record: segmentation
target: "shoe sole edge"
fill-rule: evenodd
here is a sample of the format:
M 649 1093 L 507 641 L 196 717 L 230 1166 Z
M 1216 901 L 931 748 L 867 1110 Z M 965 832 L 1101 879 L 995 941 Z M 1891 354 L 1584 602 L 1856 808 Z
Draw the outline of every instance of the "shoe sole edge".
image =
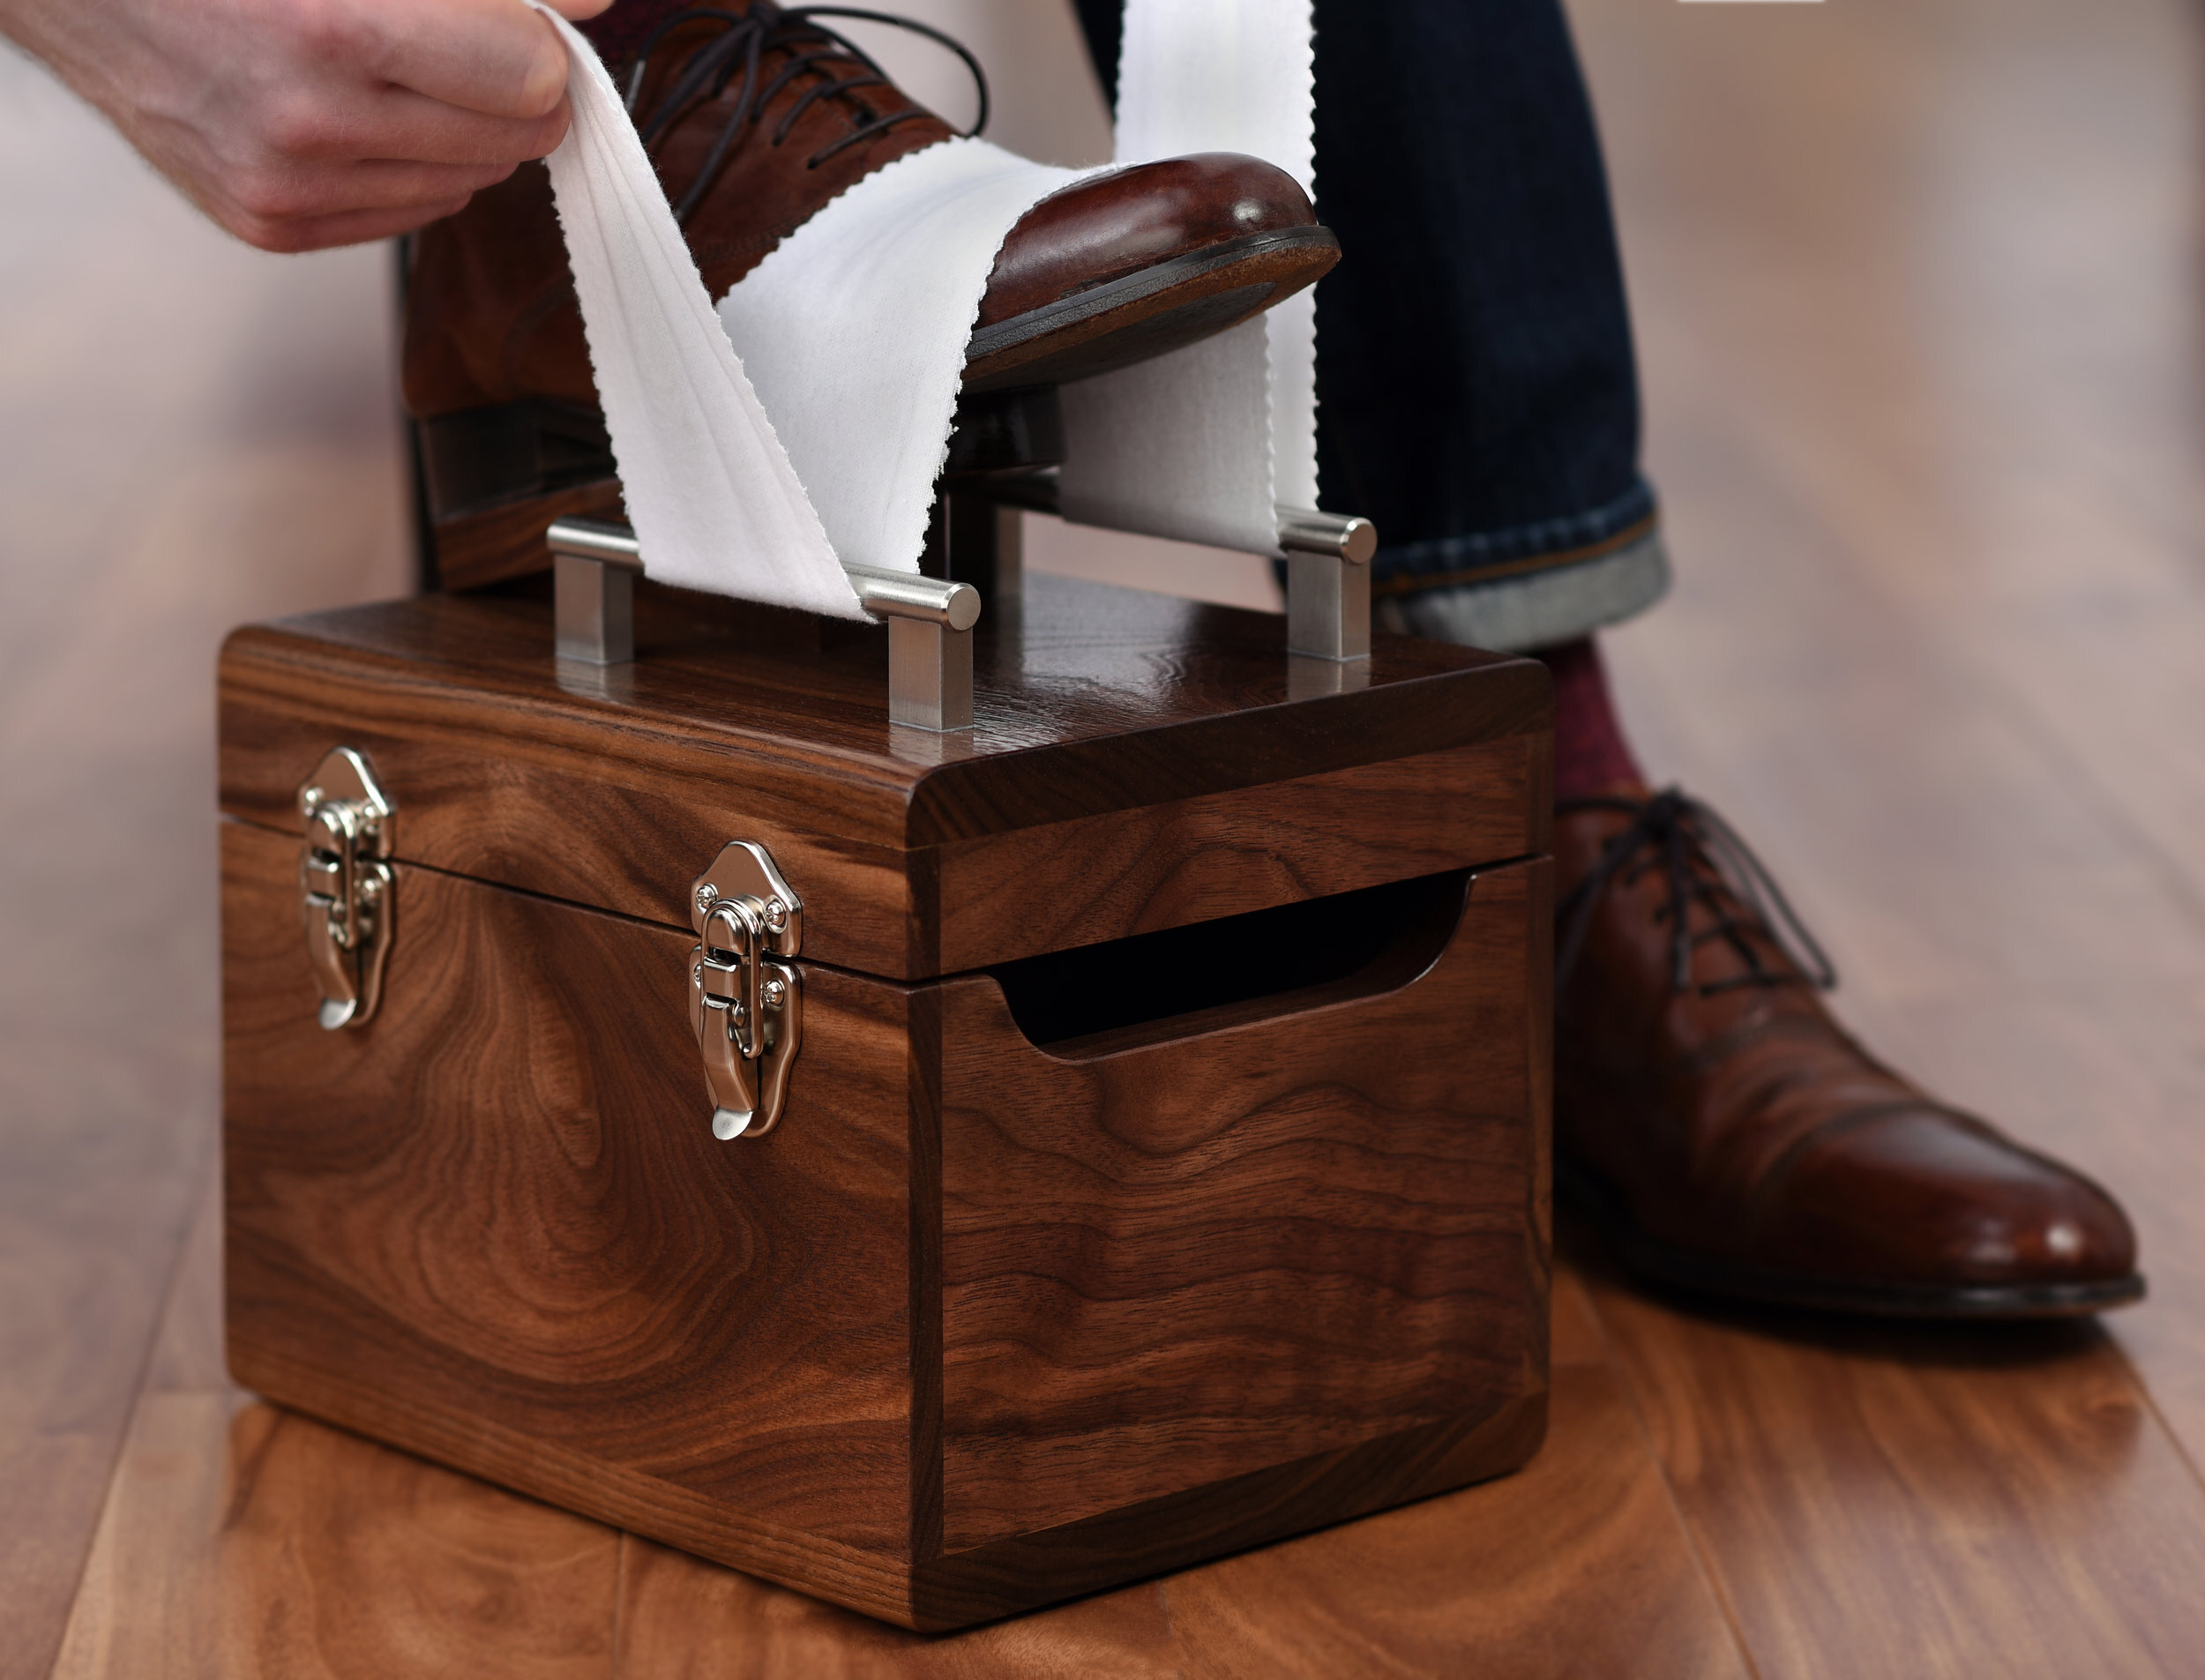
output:
M 1136 329 L 1156 317 L 1187 311 L 1217 294 L 1246 290 L 1252 295 L 1230 318 L 1203 324 L 1183 340 L 1189 344 L 1244 321 L 1315 281 L 1339 260 L 1339 242 L 1328 228 L 1314 225 L 1250 235 L 1197 250 L 975 332 L 967 343 L 964 389 L 982 392 L 998 385 L 1061 383 L 1110 369 L 1061 373 L 1051 365 L 1092 353 L 1095 341 Z
M 1617 1210 L 1615 1196 L 1584 1169 L 1567 1164 L 1558 1155 L 1554 1167 L 1557 1198 L 1595 1228 L 1626 1268 L 1649 1280 L 1688 1293 L 1844 1316 L 1955 1321 L 2024 1321 L 2084 1317 L 2135 1303 L 2147 1295 L 2146 1280 L 2137 1272 L 2116 1279 L 2029 1285 L 1936 1285 L 1816 1279 L 1694 1255 L 1643 1234 Z

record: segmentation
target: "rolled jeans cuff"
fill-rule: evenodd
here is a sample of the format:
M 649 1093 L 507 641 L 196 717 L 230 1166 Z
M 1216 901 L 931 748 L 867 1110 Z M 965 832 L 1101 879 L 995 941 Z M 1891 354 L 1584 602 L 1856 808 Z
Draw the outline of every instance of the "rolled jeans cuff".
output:
M 1382 628 L 1503 652 L 1521 652 L 1569 641 L 1637 615 L 1668 592 L 1670 571 L 1651 488 L 1640 479 L 1625 495 L 1596 510 L 1496 533 L 1434 540 L 1379 549 L 1373 561 L 1373 615 Z

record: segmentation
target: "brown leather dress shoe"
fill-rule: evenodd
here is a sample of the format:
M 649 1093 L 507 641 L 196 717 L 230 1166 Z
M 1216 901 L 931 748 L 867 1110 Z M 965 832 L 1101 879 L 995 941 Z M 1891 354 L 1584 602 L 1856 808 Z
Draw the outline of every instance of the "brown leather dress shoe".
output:
M 1827 962 L 1759 862 L 1713 811 L 1674 791 L 1568 803 L 1558 811 L 1557 1183 L 1636 1270 L 1688 1288 L 1824 1310 L 1915 1317 L 2029 1318 L 2096 1311 L 2140 1298 L 2134 1234 L 2119 1206 L 2097 1185 L 1932 1097 L 1870 1057 L 1826 1012 L 1818 993 L 1834 982 Z
M 404 353 L 406 404 L 417 422 L 439 554 L 479 581 L 542 563 L 542 534 L 554 518 L 617 504 L 611 459 L 546 169 L 533 163 L 416 236 L 409 270 Z M 1053 386 L 1155 356 L 1237 325 L 1313 282 L 1338 259 L 1338 244 L 1289 175 L 1253 158 L 1218 153 L 1129 167 L 1068 188 L 1034 205 L 1004 241 L 968 348 L 967 395 Z M 955 131 L 906 98 L 858 51 L 823 25 L 763 1 L 672 13 L 615 72 L 715 300 L 839 193 L 897 158 L 950 138 Z

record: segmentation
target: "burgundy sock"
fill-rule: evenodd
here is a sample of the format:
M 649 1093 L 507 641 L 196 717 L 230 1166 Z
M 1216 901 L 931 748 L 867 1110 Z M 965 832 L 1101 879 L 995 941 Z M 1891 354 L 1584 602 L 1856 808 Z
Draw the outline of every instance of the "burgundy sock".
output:
M 1555 705 L 1555 795 L 1558 803 L 1644 784 L 1644 776 L 1624 736 L 1615 713 L 1604 668 L 1594 638 L 1588 637 L 1536 651 L 1536 655 L 1548 665 L 1553 677 Z

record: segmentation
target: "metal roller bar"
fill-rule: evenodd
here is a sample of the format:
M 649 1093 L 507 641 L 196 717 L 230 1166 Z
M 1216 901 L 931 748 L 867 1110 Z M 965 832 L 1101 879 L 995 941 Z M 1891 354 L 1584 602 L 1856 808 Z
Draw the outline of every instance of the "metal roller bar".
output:
M 638 541 L 632 528 L 624 525 L 582 519 L 561 519 L 551 524 L 547 534 L 547 542 L 553 556 L 591 559 L 632 571 L 641 571 L 642 565 Z
M 970 630 L 980 616 L 982 602 L 979 592 L 968 584 L 928 577 L 919 573 L 845 565 L 844 569 L 864 609 L 873 616 L 922 620 L 960 632 Z
M 865 612 L 889 622 L 890 721 L 938 732 L 969 728 L 973 719 L 971 630 L 982 610 L 981 594 L 968 583 L 930 578 L 917 573 L 846 565 L 845 571 Z M 556 616 L 558 656 L 597 665 L 624 663 L 633 659 L 632 586 L 641 565 L 639 546 L 631 527 L 592 521 L 560 520 L 546 534 L 556 564 Z
M 1287 554 L 1288 646 L 1289 653 L 1334 661 L 1366 660 L 1370 652 L 1371 591 L 1369 564 L 1378 545 L 1375 526 L 1367 519 L 1282 506 L 1277 508 L 1279 542 Z
M 1322 556 L 1358 566 L 1367 564 L 1375 554 L 1378 538 L 1374 523 L 1364 518 L 1280 505 L 1275 508 L 1279 546 L 1289 555 Z
M 1278 546 L 1289 554 L 1324 555 L 1352 564 L 1367 564 L 1375 553 L 1379 538 L 1374 523 L 1366 518 L 1279 505 L 1275 509 Z M 956 493 L 1032 511 L 1055 514 L 1060 512 L 1060 480 L 1054 469 L 1039 472 L 985 476 L 959 482 Z

